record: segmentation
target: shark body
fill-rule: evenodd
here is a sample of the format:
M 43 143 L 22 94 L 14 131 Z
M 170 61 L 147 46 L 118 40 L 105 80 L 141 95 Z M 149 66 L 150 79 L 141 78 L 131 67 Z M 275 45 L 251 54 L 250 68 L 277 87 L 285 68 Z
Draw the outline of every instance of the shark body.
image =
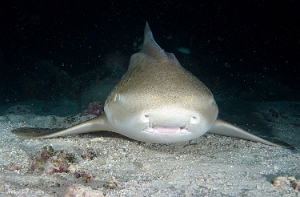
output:
M 218 107 L 211 92 L 202 82 L 189 72 L 183 68 L 174 55 L 174 54 L 166 52 L 155 42 L 153 35 L 147 22 L 146 22 L 143 47 L 139 52 L 132 55 L 128 70 L 106 99 L 103 115 L 91 120 L 69 128 L 58 131 L 54 130 L 35 128 L 21 128 L 11 131 L 17 135 L 21 135 L 29 137 L 44 138 L 50 138 L 70 134 L 74 134 L 98 131 L 102 130 L 115 132 L 133 139 L 145 142 L 160 143 L 172 143 L 190 140 L 199 137 L 207 132 L 222 135 L 240 138 L 275 146 L 279 145 L 263 139 L 217 118 L 218 114 Z

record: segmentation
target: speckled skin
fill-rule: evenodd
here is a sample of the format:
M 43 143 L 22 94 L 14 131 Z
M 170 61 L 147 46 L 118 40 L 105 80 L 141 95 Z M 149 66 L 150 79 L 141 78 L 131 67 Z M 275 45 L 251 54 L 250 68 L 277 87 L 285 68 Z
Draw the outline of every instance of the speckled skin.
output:
M 118 132 L 131 138 L 143 141 L 158 142 L 173 142 L 189 140 L 193 138 L 198 137 L 208 131 L 215 121 L 218 113 L 218 108 L 215 102 L 212 94 L 204 84 L 189 72 L 183 68 L 173 54 L 163 51 L 154 40 L 152 33 L 147 22 L 145 30 L 143 47 L 141 51 L 132 55 L 127 73 L 122 78 L 120 82 L 112 91 L 108 97 L 105 104 L 105 112 L 115 130 L 119 130 Z M 185 127 L 192 117 L 196 117 L 197 121 L 189 124 L 189 131 L 194 134 L 187 138 L 180 136 L 176 139 L 172 138 L 172 141 L 164 140 L 160 136 L 155 139 L 150 136 L 138 136 L 138 133 L 142 133 L 146 129 L 148 122 L 143 120 L 144 115 L 148 116 L 149 121 L 153 126 L 157 125 L 167 127 Z M 118 126 L 123 124 L 123 127 Z

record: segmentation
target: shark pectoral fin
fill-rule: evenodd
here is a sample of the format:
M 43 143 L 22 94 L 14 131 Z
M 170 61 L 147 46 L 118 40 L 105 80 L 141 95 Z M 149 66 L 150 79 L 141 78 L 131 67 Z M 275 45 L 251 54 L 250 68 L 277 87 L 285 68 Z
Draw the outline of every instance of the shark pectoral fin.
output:
M 106 115 L 105 114 L 96 118 L 82 123 L 66 129 L 57 129 L 37 128 L 19 128 L 11 131 L 13 134 L 24 137 L 31 138 L 49 138 L 61 136 L 71 134 L 75 134 L 91 132 L 100 131 L 102 130 L 109 131 L 111 130 L 108 124 L 107 123 Z
M 214 134 L 222 135 L 227 136 L 239 138 L 248 140 L 258 142 L 269 145 L 274 146 L 281 146 L 285 147 L 290 148 L 289 145 L 283 144 L 285 145 L 280 145 L 270 142 L 259 137 L 249 133 L 233 125 L 222 120 L 219 120 L 219 118 L 208 132 Z

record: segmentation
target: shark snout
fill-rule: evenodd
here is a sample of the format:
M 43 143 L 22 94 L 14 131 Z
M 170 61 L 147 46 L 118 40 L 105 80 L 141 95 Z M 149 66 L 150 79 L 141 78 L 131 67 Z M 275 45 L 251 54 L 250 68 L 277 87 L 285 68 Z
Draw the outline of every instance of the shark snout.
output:
M 144 140 L 148 142 L 163 143 L 177 142 L 190 140 L 200 136 L 207 132 L 209 125 L 207 125 L 207 121 L 205 119 L 201 114 L 196 111 L 188 110 L 182 108 L 168 107 L 163 108 L 157 108 L 153 110 L 144 111 L 140 114 L 142 130 L 141 135 Z

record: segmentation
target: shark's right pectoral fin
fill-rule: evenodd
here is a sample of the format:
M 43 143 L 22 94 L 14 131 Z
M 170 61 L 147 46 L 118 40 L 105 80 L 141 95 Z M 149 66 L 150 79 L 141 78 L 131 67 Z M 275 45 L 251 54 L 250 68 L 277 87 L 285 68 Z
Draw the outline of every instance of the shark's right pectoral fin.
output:
M 104 130 L 105 131 L 111 131 L 111 129 L 107 123 L 106 115 L 105 114 L 96 118 L 82 123 L 66 129 L 57 129 L 37 128 L 31 128 L 25 127 L 16 129 L 11 131 L 13 134 L 24 137 L 33 138 L 49 138 L 61 136 L 71 134 L 75 134 L 92 132 Z

